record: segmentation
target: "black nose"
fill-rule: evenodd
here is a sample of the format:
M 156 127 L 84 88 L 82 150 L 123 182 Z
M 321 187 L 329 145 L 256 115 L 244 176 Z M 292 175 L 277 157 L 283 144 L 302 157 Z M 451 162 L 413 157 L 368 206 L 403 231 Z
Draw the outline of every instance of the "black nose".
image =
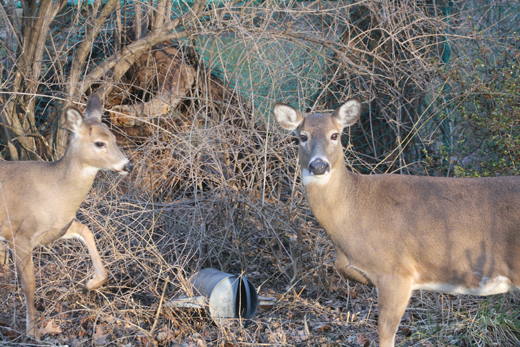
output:
M 309 171 L 314 175 L 322 175 L 328 172 L 330 168 L 328 163 L 320 159 L 315 160 L 309 164 Z
M 126 173 L 130 173 L 133 170 L 134 166 L 131 162 L 129 162 L 123 167 L 123 171 L 128 172 Z

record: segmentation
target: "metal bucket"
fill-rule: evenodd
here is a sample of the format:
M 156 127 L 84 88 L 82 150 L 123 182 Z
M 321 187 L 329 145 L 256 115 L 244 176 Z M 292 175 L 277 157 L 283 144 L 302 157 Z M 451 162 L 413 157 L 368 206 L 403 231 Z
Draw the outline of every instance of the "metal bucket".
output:
M 189 298 L 188 297 L 171 300 L 167 306 L 200 308 L 205 307 L 211 317 L 217 324 L 223 319 L 244 319 L 248 320 L 253 318 L 257 310 L 259 303 L 259 297 L 253 284 L 241 275 L 234 275 L 211 268 L 206 268 L 195 274 L 190 281 L 194 292 L 200 296 Z M 272 305 L 275 299 L 267 298 L 260 298 Z
M 228 274 L 212 268 L 208 268 L 200 271 L 191 279 L 191 283 L 194 289 L 208 300 L 208 309 L 210 314 L 213 319 L 228 318 L 234 318 L 251 319 L 255 315 L 258 305 L 258 296 L 255 287 L 245 277 L 241 276 Z

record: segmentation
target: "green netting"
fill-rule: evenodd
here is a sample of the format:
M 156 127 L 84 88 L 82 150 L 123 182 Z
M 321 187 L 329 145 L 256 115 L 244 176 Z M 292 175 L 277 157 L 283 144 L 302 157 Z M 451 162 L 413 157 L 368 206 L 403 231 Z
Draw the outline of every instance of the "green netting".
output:
M 197 46 L 209 67 L 230 86 L 238 90 L 247 99 L 254 103 L 255 111 L 263 117 L 269 117 L 273 99 L 298 102 L 298 107 L 303 110 L 310 110 L 318 107 L 331 109 L 337 107 L 346 95 L 356 95 L 362 92 L 358 82 L 353 84 L 348 76 L 337 76 L 337 58 L 334 51 L 319 43 L 310 43 L 304 40 L 276 41 L 269 39 L 257 39 L 235 33 L 227 36 L 198 37 Z M 350 24 L 343 27 L 332 23 L 338 20 L 337 13 L 324 13 L 316 12 L 294 18 L 282 12 L 274 14 L 271 24 L 266 29 L 279 29 L 292 20 L 297 22 L 298 30 L 314 32 L 326 31 L 325 37 L 330 41 L 341 40 L 347 30 L 360 32 L 374 30 L 373 16 L 364 5 L 350 7 L 341 18 Z M 388 107 L 393 96 L 378 95 L 378 104 L 363 114 L 362 119 L 366 120 L 360 129 L 353 129 L 351 140 L 355 145 L 355 149 L 374 159 L 378 160 L 395 147 L 397 133 L 388 124 L 388 119 L 380 115 L 380 107 Z M 377 33 L 360 41 L 357 45 L 372 51 L 382 37 Z M 402 104 L 406 104 L 407 96 L 416 92 L 417 86 L 403 84 L 397 87 L 403 98 Z M 287 7 L 303 9 L 310 3 L 292 3 Z M 411 157 L 417 157 L 417 151 L 410 151 Z M 449 3 L 443 9 L 445 13 L 449 13 Z M 334 9 L 334 4 L 329 3 L 329 9 Z M 447 48 L 443 57 L 449 57 Z M 215 55 L 226 59 L 214 59 Z M 347 3 L 355 5 L 355 0 Z M 251 56 L 259 52 L 261 56 Z M 329 90 L 323 92 L 326 85 Z M 410 115 L 413 121 L 415 115 Z

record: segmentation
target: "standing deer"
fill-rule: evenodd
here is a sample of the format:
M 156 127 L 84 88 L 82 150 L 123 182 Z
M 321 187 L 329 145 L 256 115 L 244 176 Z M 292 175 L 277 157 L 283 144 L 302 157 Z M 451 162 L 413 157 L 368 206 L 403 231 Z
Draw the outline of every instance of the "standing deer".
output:
M 277 103 L 274 107 L 274 116 L 283 129 L 294 131 L 299 140 L 299 160 L 307 199 L 313 214 L 332 239 L 337 255 L 336 266 L 339 273 L 349 279 L 376 287 L 379 300 L 379 335 L 381 347 L 393 347 L 397 329 L 413 290 L 423 289 L 452 294 L 491 295 L 518 289 L 520 285 L 520 177 L 468 178 L 441 178 L 387 174 L 373 175 L 359 175 L 346 169 L 340 137 L 343 129 L 356 123 L 360 115 L 361 105 L 359 99 L 350 99 L 332 113 L 317 113 L 304 115 L 288 105 Z
M 126 174 L 132 171 L 133 166 L 117 146 L 115 137 L 109 130 L 107 126 L 101 123 L 102 105 L 98 94 L 93 94 L 88 103 L 85 118 L 73 106 L 65 110 L 67 128 L 73 133 L 66 154 L 57 162 L 23 161 L 0 162 L 0 241 L 7 241 L 13 253 L 14 261 L 21 280 L 26 300 L 27 316 L 27 334 L 39 340 L 36 311 L 34 302 L 35 280 L 32 251 L 39 244 L 46 244 L 60 238 L 78 238 L 85 243 L 94 266 L 94 276 L 86 284 L 83 290 L 92 290 L 103 284 L 108 277 L 95 244 L 94 236 L 87 226 L 74 220 L 77 210 L 91 188 L 97 172 L 103 168 Z

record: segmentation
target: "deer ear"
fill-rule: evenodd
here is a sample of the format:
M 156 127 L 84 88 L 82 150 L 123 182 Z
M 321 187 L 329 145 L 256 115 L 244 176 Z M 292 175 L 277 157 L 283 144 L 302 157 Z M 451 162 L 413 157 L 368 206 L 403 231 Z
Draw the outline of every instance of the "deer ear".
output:
M 351 126 L 357 122 L 360 116 L 361 112 L 361 102 L 356 98 L 351 98 L 344 103 L 338 108 L 334 111 L 333 116 L 336 120 L 343 128 Z
M 304 117 L 297 110 L 290 106 L 282 103 L 276 103 L 274 106 L 273 112 L 276 120 L 280 125 L 284 129 L 293 131 L 299 126 L 302 121 Z
M 68 129 L 74 133 L 78 133 L 83 125 L 84 118 L 81 114 L 77 109 L 73 107 L 69 107 L 65 112 L 66 118 L 66 124 Z
M 101 122 L 102 113 L 103 113 L 102 103 L 98 93 L 93 93 L 87 103 L 86 114 L 86 119 L 93 119 L 99 121 L 97 122 Z

